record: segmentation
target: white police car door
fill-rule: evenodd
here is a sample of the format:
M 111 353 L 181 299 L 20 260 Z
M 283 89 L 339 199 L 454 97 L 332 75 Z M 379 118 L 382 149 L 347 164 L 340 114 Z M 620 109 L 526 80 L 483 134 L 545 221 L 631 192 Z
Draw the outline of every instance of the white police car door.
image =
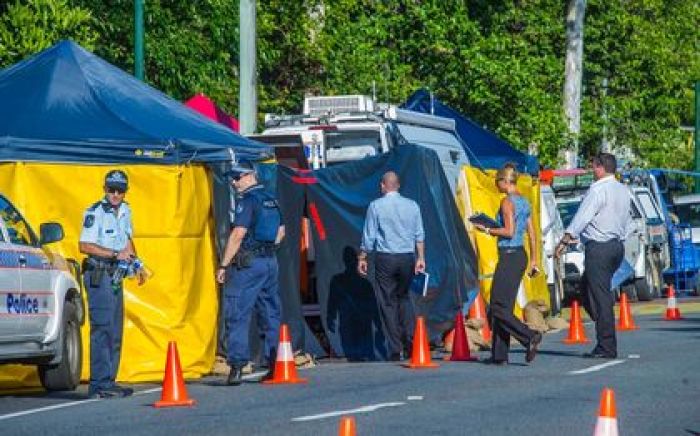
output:
M 8 235 L 5 228 L 4 223 L 0 222 L 0 342 L 10 341 L 15 339 L 20 330 L 19 323 L 20 319 L 12 310 L 15 297 L 20 293 L 20 278 L 18 254 L 8 241 Z M 4 216 L 2 208 L 0 206 L 0 215 Z M 5 199 L 0 198 L 0 202 Z
M 7 200 L 0 198 L 0 208 L 2 212 L 4 224 L 8 235 L 8 240 L 13 251 L 17 252 L 20 278 L 20 292 L 13 295 L 12 300 L 7 299 L 6 306 L 13 316 L 19 319 L 20 336 L 24 339 L 42 339 L 45 335 L 45 328 L 53 312 L 54 301 L 51 285 L 51 267 L 48 259 L 39 246 L 37 238 L 31 228 L 18 211 Z

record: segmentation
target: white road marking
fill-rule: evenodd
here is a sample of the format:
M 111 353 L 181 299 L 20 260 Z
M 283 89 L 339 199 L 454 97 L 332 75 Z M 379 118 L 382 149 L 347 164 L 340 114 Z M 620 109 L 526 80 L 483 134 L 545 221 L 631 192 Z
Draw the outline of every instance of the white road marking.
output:
M 640 355 L 638 354 L 632 354 L 628 355 L 628 358 L 631 359 L 639 359 L 640 357 Z
M 104 401 L 101 399 L 84 399 L 86 400 L 75 401 L 48 406 L 2 415 L 0 415 L 0 421 L 23 416 L 59 409 L 76 406 L 80 406 L 99 401 Z M 153 388 L 134 392 L 133 396 L 143 395 L 158 392 L 162 390 L 162 387 Z M 265 374 L 264 370 L 250 374 L 242 376 L 243 380 L 255 379 Z
M 408 400 L 410 401 L 423 400 L 423 396 L 408 396 L 407 399 Z
M 159 388 L 154 388 L 146 390 L 141 391 L 137 391 L 133 393 L 134 396 L 147 394 L 157 392 L 162 391 L 162 387 L 157 387 Z
M 316 420 L 339 416 L 352 414 L 373 412 L 379 409 L 389 407 L 397 407 L 407 404 L 404 402 L 391 402 L 387 403 L 382 403 L 364 406 L 355 409 L 338 411 L 329 412 L 315 415 L 311 415 L 292 418 L 292 421 L 300 422 Z
M 607 367 L 617 365 L 625 362 L 625 360 L 614 360 L 601 364 L 595 365 L 591 367 L 579 370 L 573 371 L 568 372 L 568 374 L 575 375 L 588 373 L 598 371 Z

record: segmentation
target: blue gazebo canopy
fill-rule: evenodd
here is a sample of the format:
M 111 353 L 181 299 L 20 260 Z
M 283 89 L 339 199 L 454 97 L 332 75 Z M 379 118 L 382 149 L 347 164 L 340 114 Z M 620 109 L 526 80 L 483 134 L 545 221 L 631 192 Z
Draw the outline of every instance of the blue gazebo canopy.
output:
M 148 163 L 175 164 L 191 162 L 219 162 L 235 159 L 256 160 L 272 155 L 269 147 L 241 136 L 231 130 L 208 119 L 70 41 L 62 41 L 53 46 L 0 72 L 0 161 L 28 161 L 106 163 Z
M 536 157 L 521 152 L 505 141 L 452 108 L 446 105 L 432 95 L 432 103 L 430 93 L 424 89 L 420 89 L 411 95 L 403 106 L 407 109 L 419 112 L 453 119 L 456 124 L 457 134 L 465 145 L 468 157 L 474 166 L 486 169 L 497 169 L 507 162 L 512 162 L 517 165 L 519 171 L 533 175 L 537 175 L 539 171 L 539 165 Z

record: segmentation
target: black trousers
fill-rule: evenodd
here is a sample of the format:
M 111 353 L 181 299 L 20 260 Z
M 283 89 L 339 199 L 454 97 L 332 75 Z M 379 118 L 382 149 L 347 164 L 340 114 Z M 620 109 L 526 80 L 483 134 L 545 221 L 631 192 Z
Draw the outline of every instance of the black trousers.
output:
M 605 242 L 588 241 L 585 246 L 584 275 L 585 282 L 583 304 L 590 317 L 596 324 L 596 332 L 597 344 L 594 351 L 609 355 L 617 354 L 614 311 L 615 296 L 611 290 L 611 282 L 614 272 L 620 267 L 624 254 L 624 247 L 621 241 L 616 239 Z
M 410 285 L 414 275 L 415 257 L 413 253 L 399 254 L 377 253 L 375 257 L 375 292 L 385 333 L 387 338 L 389 349 L 389 358 L 398 356 L 401 351 L 410 348 L 411 338 L 412 317 L 413 313 L 408 293 Z
M 523 247 L 499 248 L 499 259 L 495 271 L 492 284 L 490 303 L 490 308 L 492 335 L 492 359 L 498 361 L 507 361 L 511 336 L 515 337 L 523 346 L 527 346 L 532 338 L 536 333 L 528 327 L 513 314 L 516 299 L 522 277 L 527 265 L 527 256 Z

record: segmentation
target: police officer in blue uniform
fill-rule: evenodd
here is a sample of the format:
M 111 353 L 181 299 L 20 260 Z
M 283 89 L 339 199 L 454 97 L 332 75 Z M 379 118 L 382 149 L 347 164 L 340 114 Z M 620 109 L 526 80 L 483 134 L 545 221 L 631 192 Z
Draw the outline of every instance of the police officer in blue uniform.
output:
M 270 370 L 264 378 L 270 378 L 276 356 L 276 352 L 281 316 L 281 303 L 278 288 L 278 265 L 275 253 L 278 245 L 284 237 L 284 228 L 277 200 L 258 183 L 254 168 L 249 162 L 242 162 L 227 173 L 237 191 L 234 222 L 217 273 L 217 281 L 224 285 L 224 309 L 228 334 L 227 343 L 228 362 L 231 369 L 226 381 L 227 385 L 240 385 L 242 378 L 242 368 L 250 361 L 249 336 L 249 329 L 253 308 L 259 310 L 262 318 L 257 324 L 263 328 L 265 357 L 269 363 Z
M 135 258 L 136 253 L 132 237 L 133 231 L 130 207 L 124 200 L 128 187 L 128 177 L 122 170 L 111 170 L 106 175 L 104 185 L 104 197 L 85 210 L 79 245 L 80 252 L 88 256 L 83 264 L 85 289 L 87 290 L 90 320 L 90 384 L 88 394 L 90 398 L 109 398 L 129 396 L 134 392 L 131 388 L 119 386 L 115 382 L 120 360 L 123 325 L 123 292 L 121 278 L 115 279 L 115 272 L 119 261 L 130 261 Z M 145 281 L 145 275 L 139 272 L 138 276 L 139 286 Z

